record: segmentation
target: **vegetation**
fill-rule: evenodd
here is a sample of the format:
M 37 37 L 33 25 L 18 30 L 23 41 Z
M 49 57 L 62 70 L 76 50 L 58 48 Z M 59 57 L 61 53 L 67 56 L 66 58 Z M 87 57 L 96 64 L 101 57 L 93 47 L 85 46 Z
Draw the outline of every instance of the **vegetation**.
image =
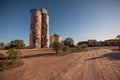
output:
M 98 41 L 94 39 L 93 40 L 91 39 L 87 41 L 88 43 L 86 44 L 90 47 L 94 47 L 98 46 Z
M 71 38 L 67 38 L 64 40 L 64 44 L 65 46 L 74 47 L 74 40 Z
M 55 41 L 52 45 L 52 49 L 55 50 L 55 51 L 57 55 L 62 48 L 62 43 L 56 42 Z
M 14 59 L 20 58 L 21 52 L 19 50 L 13 49 L 9 49 L 7 53 L 8 53 L 8 58 L 11 59 L 16 58 Z
M 105 40 L 103 44 L 105 46 L 118 46 L 119 44 L 119 40 L 117 39 L 108 39 L 110 40 Z
M 25 45 L 23 40 L 15 40 L 11 41 L 11 42 L 6 44 L 5 49 L 12 49 L 10 48 L 19 49 L 24 49 L 25 47 Z
M 63 49 L 61 50 L 65 52 L 70 50 L 69 46 L 64 46 L 61 48 Z
M 76 44 L 80 46 L 82 44 L 87 44 L 89 46 L 87 47 L 92 47 L 105 46 L 118 46 L 119 44 L 119 40 L 117 39 L 111 39 L 103 41 L 98 41 L 94 39 L 93 40 L 89 39 L 91 40 L 79 42 Z
M 77 47 L 76 48 L 77 50 L 81 50 L 88 47 L 87 44 L 84 43 L 80 45 L 75 46 Z
M 8 50 L 10 47 L 9 48 L 10 43 L 8 43 L 6 44 L 4 49 Z
M 76 44 L 76 48 L 77 50 L 81 50 L 83 48 L 81 46 L 77 45 Z
M 12 49 L 8 50 L 7 54 L 8 52 L 8 57 L 7 55 L 6 59 L 2 59 L 5 58 L 3 54 L 1 52 L 0 55 L 0 71 L 2 71 L 14 68 L 22 66 L 24 63 L 22 59 L 20 58 L 20 54 L 21 54 L 19 50 Z
M 120 35 L 119 34 L 116 38 L 120 39 Z
M 52 48 L 56 53 L 57 55 L 59 52 L 60 51 L 64 51 L 60 54 L 62 55 L 66 54 L 67 51 L 67 54 L 72 52 L 75 51 L 77 50 L 75 49 L 80 50 L 81 50 L 87 47 L 88 47 L 87 44 L 84 43 L 76 46 L 75 48 L 74 46 L 74 42 L 72 38 L 66 38 L 65 42 L 64 40 L 64 45 L 63 43 L 55 42 L 52 44 Z
M 0 49 L 4 49 L 5 45 L 2 41 L 0 44 Z
M 119 40 L 119 50 L 120 48 L 120 35 L 119 35 L 115 38 L 118 38 Z
M 79 46 L 83 49 L 88 47 L 87 44 L 86 45 L 85 43 Z

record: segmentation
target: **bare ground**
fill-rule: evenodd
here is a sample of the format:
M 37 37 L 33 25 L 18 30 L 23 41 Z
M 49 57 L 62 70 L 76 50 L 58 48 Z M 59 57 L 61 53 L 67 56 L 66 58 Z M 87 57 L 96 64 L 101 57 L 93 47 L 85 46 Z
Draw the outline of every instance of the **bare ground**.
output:
M 68 55 L 62 56 L 55 56 L 48 54 L 48 50 L 47 52 L 43 51 L 37 51 L 23 52 L 24 56 L 23 59 L 25 62 L 25 64 L 21 67 L 10 70 L 7 70 L 3 72 L 0 72 L 0 80 L 120 80 L 120 52 L 114 48 L 88 48 L 86 51 L 78 52 L 73 53 Z

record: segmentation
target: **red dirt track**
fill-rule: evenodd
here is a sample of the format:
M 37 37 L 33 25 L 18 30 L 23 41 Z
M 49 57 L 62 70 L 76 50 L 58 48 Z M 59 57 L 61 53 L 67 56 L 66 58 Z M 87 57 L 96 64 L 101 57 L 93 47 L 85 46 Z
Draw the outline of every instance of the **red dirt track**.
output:
M 25 52 L 22 54 L 26 54 L 25 56 L 29 54 L 31 54 L 28 56 L 23 58 L 23 59 L 25 63 L 22 67 L 11 69 L 13 70 L 7 70 L 3 72 L 0 72 L 0 80 L 120 80 L 120 52 L 116 49 L 118 48 L 104 48 L 106 47 L 102 48 L 97 47 L 95 48 L 89 48 L 86 50 L 81 52 L 77 52 L 63 56 L 59 56 L 43 55 L 39 55 L 43 53 L 45 54 L 48 52 L 35 51 L 37 52 Z

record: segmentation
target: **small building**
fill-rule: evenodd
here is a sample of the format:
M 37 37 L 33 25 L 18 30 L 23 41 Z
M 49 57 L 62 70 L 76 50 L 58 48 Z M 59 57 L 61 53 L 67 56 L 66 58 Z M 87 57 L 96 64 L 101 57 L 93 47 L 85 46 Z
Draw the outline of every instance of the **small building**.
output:
M 60 35 L 56 34 L 54 34 L 54 35 L 50 37 L 50 48 L 54 42 L 62 43 L 62 37 Z

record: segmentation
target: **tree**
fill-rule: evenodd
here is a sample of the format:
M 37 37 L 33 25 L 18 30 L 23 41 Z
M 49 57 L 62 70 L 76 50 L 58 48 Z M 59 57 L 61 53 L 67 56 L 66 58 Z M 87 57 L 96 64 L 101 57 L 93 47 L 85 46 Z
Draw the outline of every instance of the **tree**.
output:
M 8 43 L 6 44 L 4 49 L 9 49 L 10 43 Z
M 115 38 L 118 38 L 119 40 L 119 50 L 120 48 L 120 35 L 119 35 Z
M 104 46 L 104 41 L 99 41 L 98 44 L 98 46 Z
M 62 43 L 56 42 L 55 41 L 52 45 L 53 51 L 54 49 L 57 55 L 58 53 L 62 48 Z
M 5 45 L 2 41 L 0 44 L 0 49 L 4 49 Z
M 15 48 L 16 49 L 24 49 L 25 47 L 24 41 L 22 40 L 12 40 L 14 41 L 10 41 L 10 43 L 7 43 L 5 47 L 5 49 Z
M 81 41 L 77 43 L 78 46 L 79 44 L 79 46 L 83 44 L 88 44 L 88 42 L 86 41 Z
M 80 45 L 82 49 L 89 47 L 86 45 L 88 44 L 83 43 L 85 44 Z
M 110 40 L 105 40 L 104 43 L 106 46 L 118 46 L 119 44 L 119 39 L 108 39 Z
M 74 47 L 74 40 L 71 38 L 67 38 L 64 40 L 64 44 L 65 46 Z
M 119 34 L 116 38 L 120 39 L 120 35 Z
M 21 49 L 25 48 L 25 44 L 24 44 L 23 40 L 14 40 L 10 42 L 10 47 L 12 48 Z
M 90 39 L 90 41 L 89 39 L 87 45 L 90 47 L 97 47 L 98 45 L 98 41 L 94 39 Z

